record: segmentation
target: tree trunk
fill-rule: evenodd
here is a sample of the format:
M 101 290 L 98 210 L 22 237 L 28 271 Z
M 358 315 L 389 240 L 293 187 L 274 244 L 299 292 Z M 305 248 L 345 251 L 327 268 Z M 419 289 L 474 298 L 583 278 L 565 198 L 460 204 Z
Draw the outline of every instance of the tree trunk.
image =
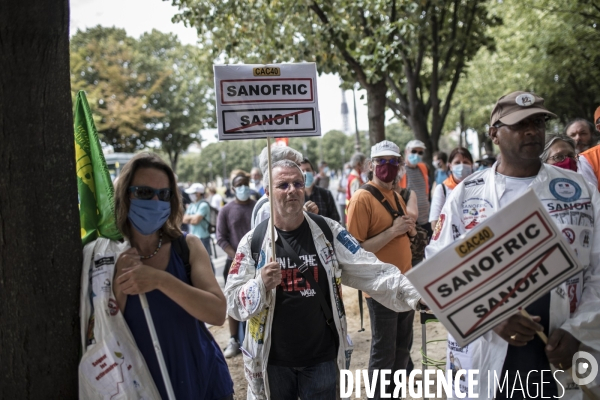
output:
M 366 87 L 369 123 L 369 137 L 371 146 L 381 141 L 385 140 L 385 115 L 387 96 L 387 87 L 385 79 L 379 81 Z
M 76 399 L 78 395 L 77 369 L 79 356 L 79 296 L 82 255 L 79 231 L 72 108 L 69 77 L 69 0 L 26 0 L 22 2 L 3 1 L 0 8 L 0 310 L 0 399 Z

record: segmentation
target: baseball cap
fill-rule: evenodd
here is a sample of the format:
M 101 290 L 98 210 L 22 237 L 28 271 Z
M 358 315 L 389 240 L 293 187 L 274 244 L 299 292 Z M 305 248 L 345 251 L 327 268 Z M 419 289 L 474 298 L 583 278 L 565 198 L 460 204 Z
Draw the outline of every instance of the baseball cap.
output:
M 600 106 L 595 110 L 594 117 L 594 122 L 593 120 L 594 125 L 595 125 L 600 117 Z
M 382 156 L 392 156 L 401 157 L 399 147 L 391 141 L 384 140 L 372 146 L 371 151 L 371 158 Z
M 424 143 L 422 141 L 418 140 L 415 139 L 408 142 L 406 146 L 407 150 L 409 148 L 421 148 L 426 149 L 426 147 Z
M 205 186 L 200 183 L 193 183 L 189 188 L 184 191 L 189 194 L 201 193 L 205 193 Z
M 531 93 L 522 91 L 517 91 L 503 96 L 497 101 L 491 114 L 490 123 L 491 127 L 499 121 L 504 124 L 508 125 L 512 125 L 532 115 L 539 114 L 544 114 L 550 117 L 556 117 L 556 115 L 548 111 L 543 105 L 544 99 Z

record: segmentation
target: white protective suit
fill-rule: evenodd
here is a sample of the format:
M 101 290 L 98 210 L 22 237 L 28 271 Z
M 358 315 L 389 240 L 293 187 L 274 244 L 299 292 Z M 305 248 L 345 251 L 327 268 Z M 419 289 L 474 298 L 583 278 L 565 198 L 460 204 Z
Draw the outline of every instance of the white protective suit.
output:
M 83 355 L 79 365 L 79 398 L 84 399 L 143 400 L 159 399 L 160 395 L 156 387 L 142 355 L 117 304 L 112 288 L 115 264 L 120 254 L 131 247 L 128 241 L 122 243 L 104 238 L 100 238 L 85 246 L 83 253 L 80 311 L 80 320 Z
M 586 182 L 580 174 L 548 165 L 544 163 L 530 186 L 551 215 L 553 220 L 562 231 L 584 267 L 584 271 L 551 291 L 549 332 L 561 327 L 583 343 L 595 350 L 600 350 L 600 225 L 594 222 L 600 220 L 600 197 L 598 191 Z M 497 163 L 491 168 L 472 174 L 453 190 L 441 213 L 446 216 L 440 230 L 439 224 L 426 251 L 426 256 L 431 257 L 498 210 L 499 200 L 505 191 L 505 177 L 496 173 Z M 500 378 L 508 346 L 507 342 L 491 330 L 470 344 L 466 353 L 470 358 L 470 368 L 479 370 L 479 385 L 475 387 L 480 399 L 493 398 L 496 388 L 488 388 L 487 371 L 496 371 L 496 375 Z M 556 373 L 566 390 L 564 398 L 581 398 L 581 389 L 568 382 L 566 373 Z M 559 397 L 562 392 L 559 385 L 558 390 Z M 495 386 L 493 378 L 490 383 Z
M 420 296 L 409 281 L 400 272 L 395 266 L 382 262 L 372 253 L 365 251 L 360 245 L 339 223 L 328 218 L 324 218 L 331 229 L 334 240 L 333 246 L 328 241 L 318 225 L 305 212 L 304 217 L 308 220 L 317 253 L 330 281 L 330 301 L 335 307 L 333 314 L 340 345 L 338 350 L 337 365 L 339 369 L 348 369 L 353 348 L 347 333 L 345 312 L 340 293 L 341 284 L 368 292 L 373 298 L 387 307 L 398 312 L 408 311 L 417 307 Z M 248 320 L 244 342 L 242 346 L 245 373 L 248 384 L 247 399 L 270 399 L 267 369 L 271 340 L 271 330 L 274 311 L 276 289 L 266 290 L 259 271 L 272 256 L 270 235 L 268 231 L 263 241 L 257 268 L 251 254 L 252 230 L 242 238 L 229 274 L 225 291 L 229 315 L 240 321 Z

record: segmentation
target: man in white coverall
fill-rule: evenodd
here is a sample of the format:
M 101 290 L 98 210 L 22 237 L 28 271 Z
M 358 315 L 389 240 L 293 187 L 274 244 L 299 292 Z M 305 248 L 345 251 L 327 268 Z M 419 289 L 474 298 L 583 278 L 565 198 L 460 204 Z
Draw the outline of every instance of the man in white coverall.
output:
M 304 193 L 304 177 L 298 165 L 288 159 L 273 163 L 273 193 L 267 193 L 273 204 L 273 214 L 276 231 L 276 257 L 272 254 L 269 230 L 260 241 L 260 247 L 252 249 L 252 236 L 264 226 L 260 225 L 242 238 L 230 270 L 225 290 L 229 315 L 238 320 L 248 320 L 245 338 L 242 347 L 245 375 L 248 382 L 248 399 L 298 400 L 328 400 L 337 398 L 336 385 L 340 370 L 349 368 L 352 345 L 347 334 L 346 318 L 341 293 L 342 284 L 366 291 L 379 302 L 397 312 L 416 309 L 421 296 L 395 266 L 380 261 L 373 254 L 362 249 L 360 245 L 339 223 L 328 218 L 303 213 Z M 332 321 L 326 321 L 326 309 L 331 315 Z
M 534 317 L 532 321 L 518 313 L 501 323 L 464 348 L 459 347 L 450 335 L 448 347 L 464 368 L 480 370 L 475 391 L 480 399 L 530 398 L 541 397 L 581 398 L 581 391 L 564 372 L 557 372 L 555 380 L 549 366 L 566 371 L 571 367 L 573 356 L 582 344 L 600 351 L 600 225 L 594 223 L 600 220 L 600 198 L 597 190 L 586 182 L 580 174 L 541 163 L 539 156 L 544 149 L 545 119 L 555 116 L 543 107 L 543 99 L 528 92 L 515 92 L 500 98 L 492 111 L 489 134 L 495 144 L 500 148 L 501 160 L 491 168 L 475 173 L 458 185 L 446 202 L 430 244 L 426 250 L 426 256 L 431 257 L 529 189 L 533 189 L 561 231 L 569 233 L 569 241 L 584 268 L 583 272 L 563 283 L 530 305 L 525 309 Z M 535 332 L 543 329 L 549 339 L 548 344 L 544 344 Z M 498 389 L 494 374 L 502 386 L 505 377 L 504 389 Z M 488 371 L 492 377 L 488 382 Z

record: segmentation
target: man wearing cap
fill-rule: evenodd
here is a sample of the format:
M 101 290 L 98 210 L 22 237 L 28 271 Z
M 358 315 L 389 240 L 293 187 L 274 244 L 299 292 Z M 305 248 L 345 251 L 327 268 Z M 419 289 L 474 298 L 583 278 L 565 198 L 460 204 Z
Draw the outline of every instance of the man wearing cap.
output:
M 361 244 L 364 249 L 375 254 L 381 261 L 395 265 L 403 274 L 411 269 L 411 254 L 409 237 L 417 234 L 414 220 L 406 215 L 406 206 L 401 197 L 393 190 L 400 168 L 404 168 L 404 163 L 398 147 L 392 142 L 385 140 L 372 147 L 369 168 L 369 182 L 354 193 L 349 203 L 347 229 Z M 394 371 L 407 369 L 410 357 L 410 348 L 412 344 L 414 311 L 396 312 L 375 300 L 365 293 L 370 316 L 372 339 L 369 367 L 369 372 L 372 377 L 374 370 L 391 370 L 393 375 Z M 375 197 L 377 190 L 391 209 L 389 209 Z M 377 381 L 376 398 L 380 398 L 380 387 Z M 387 393 L 393 393 L 392 386 Z
M 210 211 L 210 207 L 208 203 L 204 198 L 205 194 L 205 187 L 200 183 L 193 183 L 185 192 L 192 195 L 195 195 L 195 201 L 189 205 L 183 217 L 183 223 L 190 225 L 190 233 L 200 238 L 206 249 L 210 257 L 211 265 L 214 273 L 214 267 L 212 263 L 212 253 L 210 239 L 210 233 L 206 221 L 202 223 L 203 220 L 208 217 Z
M 600 350 L 600 338 L 597 328 L 600 323 L 600 300 L 598 296 L 600 285 L 600 224 L 593 224 L 600 219 L 600 198 L 598 192 L 577 173 L 541 163 L 540 157 L 545 143 L 545 120 L 555 116 L 544 107 L 542 98 L 528 92 L 515 92 L 500 98 L 492 111 L 489 132 L 494 144 L 499 146 L 501 158 L 492 168 L 477 172 L 459 184 L 449 197 L 440 216 L 440 229 L 436 231 L 425 253 L 428 258 L 444 248 L 531 188 L 547 209 L 556 224 L 563 232 L 567 230 L 587 240 L 574 240 L 571 245 L 585 271 L 566 281 L 525 308 L 534 319 L 529 319 L 518 313 L 498 325 L 464 348 L 460 348 L 450 335 L 448 345 L 463 366 L 470 365 L 472 370 L 479 370 L 479 379 L 474 389 L 480 398 L 510 399 L 516 381 L 519 397 L 537 397 L 536 392 L 542 397 L 563 397 L 565 389 L 568 397 L 582 395 L 577 386 L 569 385 L 566 380 L 569 376 L 562 372 L 550 377 L 550 365 L 565 371 L 571 367 L 573 355 L 578 351 L 580 343 Z M 572 214 L 557 213 L 557 209 L 580 210 L 575 219 Z M 548 345 L 544 344 L 535 332 L 543 330 L 548 337 Z M 484 379 L 488 372 L 498 377 L 497 381 Z M 506 378 L 508 383 L 502 390 L 496 386 Z M 563 388 L 558 387 L 555 379 L 559 380 Z
M 398 185 L 402 188 L 408 188 L 415 192 L 417 197 L 418 215 L 417 224 L 428 232 L 429 238 L 433 234 L 429 220 L 430 203 L 429 198 L 429 181 L 428 170 L 426 164 L 422 162 L 424 152 L 426 148 L 424 143 L 419 140 L 412 140 L 407 143 L 405 151 L 406 168 L 405 173 L 400 180 Z M 414 263 L 420 262 L 422 260 L 414 260 Z

